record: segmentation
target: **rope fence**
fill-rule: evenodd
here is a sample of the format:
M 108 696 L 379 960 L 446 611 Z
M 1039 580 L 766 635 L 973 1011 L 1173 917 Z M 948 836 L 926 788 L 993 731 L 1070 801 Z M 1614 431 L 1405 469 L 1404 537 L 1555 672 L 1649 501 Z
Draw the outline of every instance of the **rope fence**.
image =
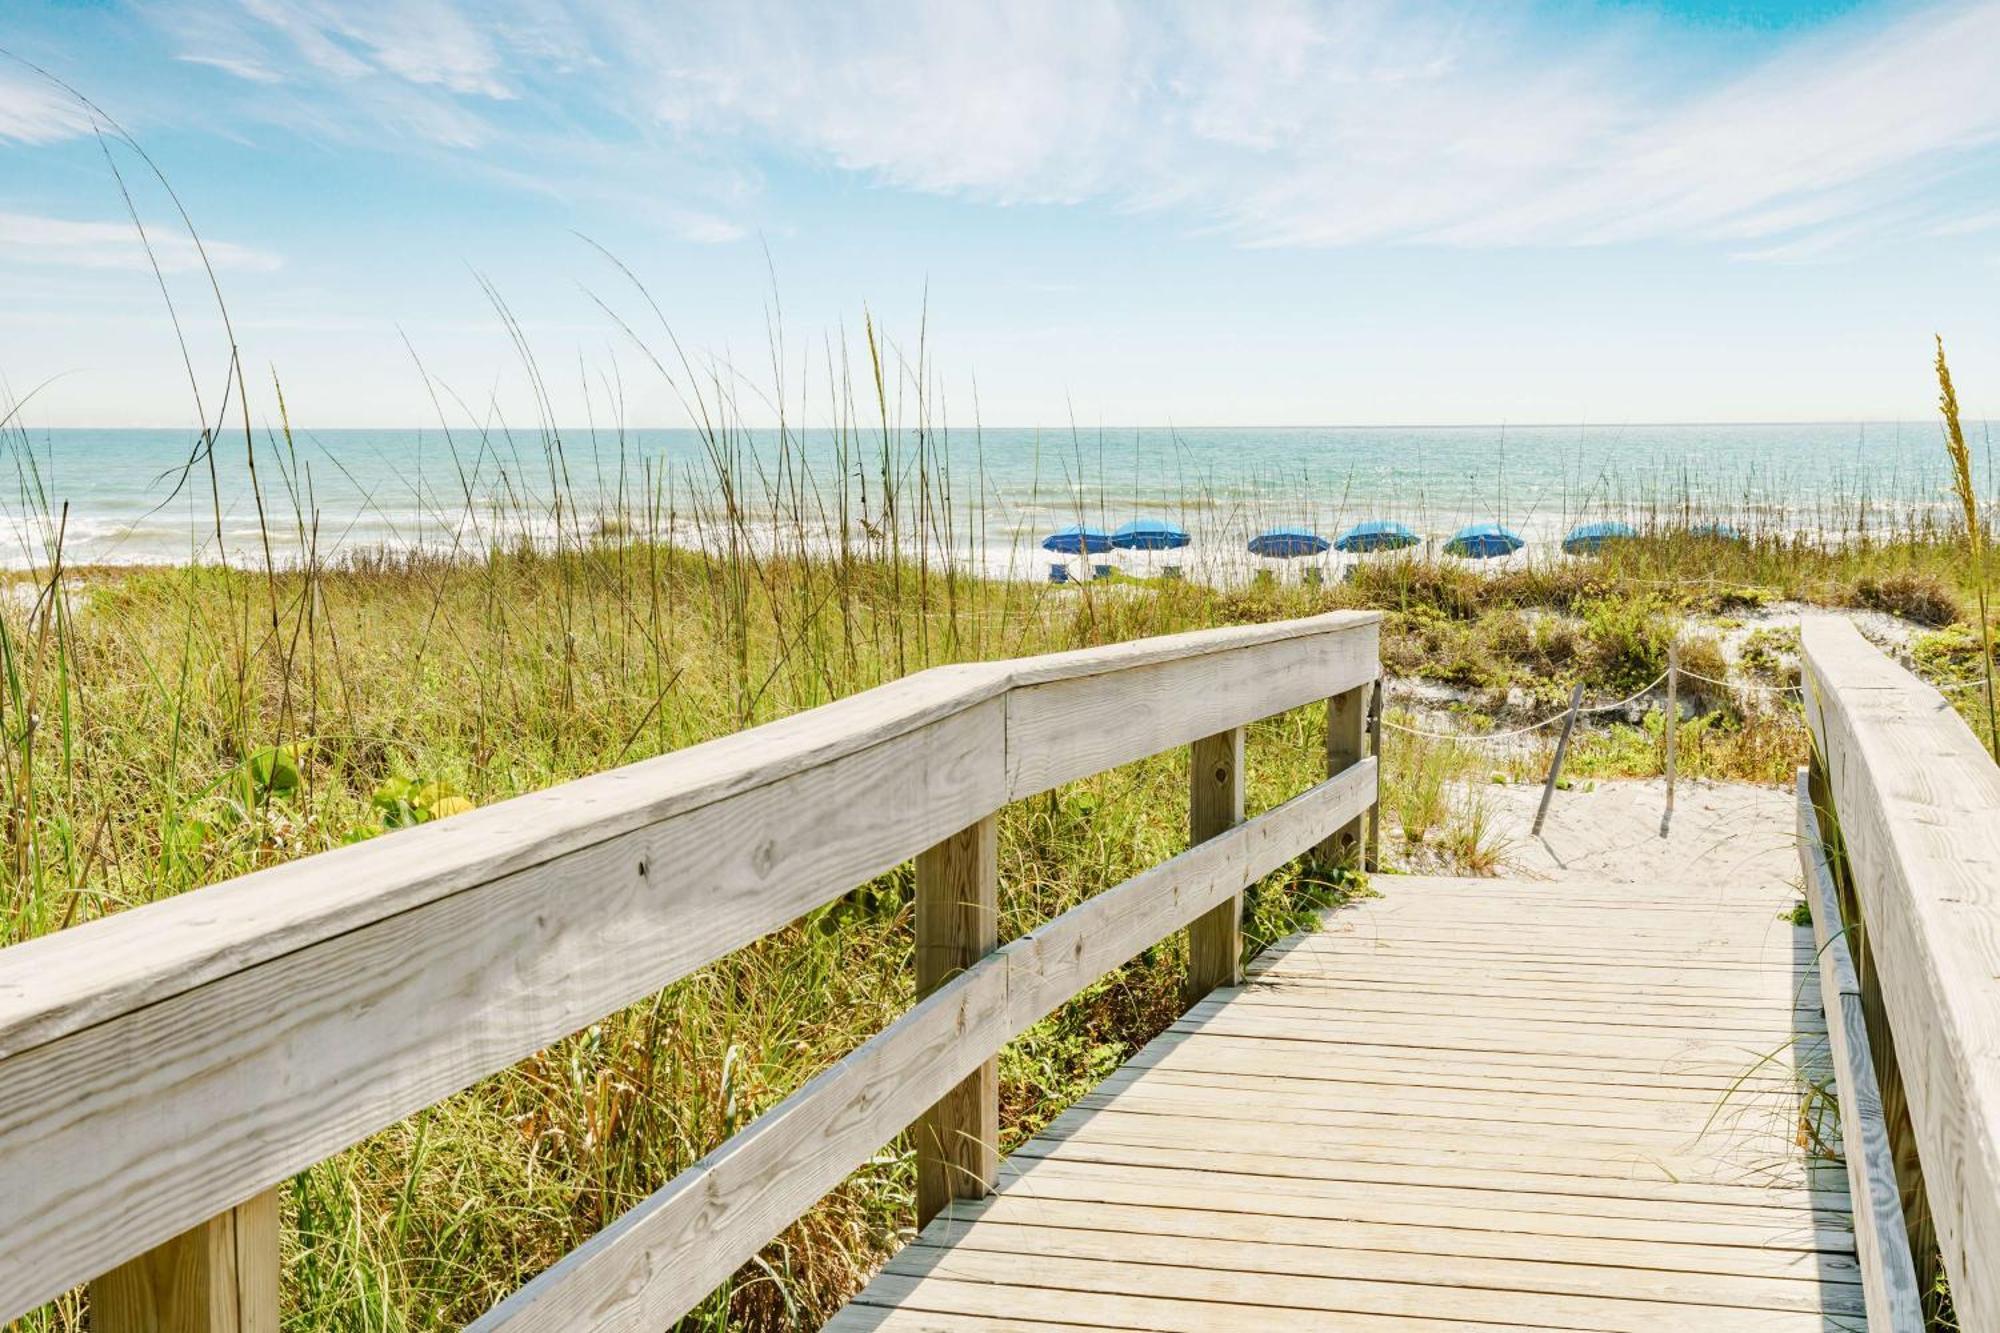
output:
M 1546 718 L 1520 727 L 1504 731 L 1472 734 L 1433 732 L 1400 724 L 1385 718 L 1382 725 L 1392 730 L 1428 739 L 1458 742 L 1491 742 L 1529 733 L 1559 722 L 1570 715 L 1572 710 L 1566 708 Z M 1614 702 L 1575 710 L 1578 715 L 1602 713 L 1618 710 L 1638 701 L 1666 680 L 1668 673 L 1664 673 L 1630 696 Z

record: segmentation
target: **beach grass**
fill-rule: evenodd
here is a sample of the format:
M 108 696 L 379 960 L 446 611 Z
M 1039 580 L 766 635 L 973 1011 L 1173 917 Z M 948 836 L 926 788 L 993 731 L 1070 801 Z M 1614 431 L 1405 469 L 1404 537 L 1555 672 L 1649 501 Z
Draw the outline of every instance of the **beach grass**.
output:
M 1499 861 L 1479 789 L 1494 777 L 1537 779 L 1549 733 L 1498 750 L 1478 739 L 1583 679 L 1594 701 L 1620 698 L 1662 670 L 1668 641 L 1700 642 L 1704 624 L 1802 592 L 1857 606 L 1883 581 L 1916 580 L 1935 615 L 1951 562 L 1922 545 L 1812 556 L 1704 552 L 1707 579 L 1673 582 L 1685 554 L 1674 541 L 1636 544 L 1613 560 L 1477 577 L 1449 564 L 1385 560 L 1350 582 L 1213 589 L 1190 581 L 1054 588 L 852 553 L 689 551 L 630 532 L 595 532 L 575 543 L 450 557 L 382 553 L 285 569 L 47 569 L 16 578 L 0 611 L 4 940 L 26 939 L 267 865 L 708 739 L 930 666 L 1360 605 L 1386 608 L 1384 655 L 1398 687 L 1429 682 L 1449 700 L 1390 720 L 1462 740 L 1391 732 L 1385 751 L 1385 855 L 1392 865 L 1489 874 Z M 911 881 L 906 868 L 298 1176 L 285 1193 L 288 1328 L 406 1329 L 466 1322 L 908 1006 Z M 1167 754 L 1008 808 L 1001 826 L 1004 933 L 1023 930 L 1185 846 L 1185 757 Z M 891 1144 L 708 1302 L 689 1327 L 811 1328 L 910 1232 L 913 1167 L 905 1144 Z M 1001 1065 L 1007 1142 L 1029 1135 L 1177 1015 L 1184 946 L 1176 939 L 1107 978 L 1010 1047 Z M 1718 689 L 1681 728 L 1683 773 L 1777 783 L 1805 750 L 1796 707 L 1783 696 Z M 1252 728 L 1251 806 L 1272 804 L 1316 780 L 1322 755 L 1319 713 L 1303 709 Z M 1582 735 L 1571 759 L 1578 777 L 1657 773 L 1661 715 L 1657 693 Z M 1304 924 L 1313 908 L 1353 889 L 1293 867 L 1253 893 L 1252 939 L 1270 941 Z M 1783 684 L 1783 642 L 1736 665 L 1743 683 Z M 83 1327 L 79 1294 L 25 1320 L 37 1330 Z M 1721 677 L 1731 664 L 1694 655 Z

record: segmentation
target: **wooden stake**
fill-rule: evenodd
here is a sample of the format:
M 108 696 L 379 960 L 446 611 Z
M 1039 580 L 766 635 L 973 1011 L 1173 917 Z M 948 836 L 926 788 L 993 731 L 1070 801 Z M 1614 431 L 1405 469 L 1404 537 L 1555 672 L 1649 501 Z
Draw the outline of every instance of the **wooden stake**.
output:
M 1676 641 L 1669 645 L 1666 684 L 1665 745 L 1664 771 L 1665 775 L 1665 808 L 1661 822 L 1660 835 L 1665 838 L 1674 811 L 1678 721 L 1677 685 L 1678 679 L 1678 645 Z
M 1531 830 L 1532 835 L 1539 836 L 1558 780 L 1575 723 L 1579 714 L 1584 685 L 1580 680 L 1574 687 L 1571 703 L 1563 725 L 1542 796 Z

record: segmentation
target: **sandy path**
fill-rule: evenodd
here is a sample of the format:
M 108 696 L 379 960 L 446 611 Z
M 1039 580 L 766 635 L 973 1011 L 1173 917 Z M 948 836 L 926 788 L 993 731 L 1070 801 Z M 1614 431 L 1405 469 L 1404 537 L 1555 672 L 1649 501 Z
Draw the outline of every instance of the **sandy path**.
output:
M 1744 784 L 1683 781 L 1677 786 L 1675 815 L 1664 837 L 1660 830 L 1665 788 L 1663 780 L 1598 781 L 1593 790 L 1556 791 L 1541 836 L 1529 833 L 1541 792 L 1540 785 L 1495 786 L 1481 790 L 1505 846 L 1503 875 L 1523 879 L 1576 879 L 1628 883 L 1669 881 L 1796 886 L 1800 879 L 1794 827 L 1794 796 L 1787 790 Z

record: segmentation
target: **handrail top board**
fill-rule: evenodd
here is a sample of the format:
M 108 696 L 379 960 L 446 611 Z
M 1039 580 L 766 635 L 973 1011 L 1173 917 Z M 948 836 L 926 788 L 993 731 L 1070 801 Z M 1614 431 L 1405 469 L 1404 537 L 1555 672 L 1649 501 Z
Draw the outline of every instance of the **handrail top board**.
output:
M 1811 618 L 1801 624 L 1806 709 L 1823 762 L 1866 933 L 1911 1111 L 1928 1195 L 1961 1319 L 1967 1327 L 2000 1327 L 2000 1177 L 2000 771 L 1977 737 L 1939 691 L 1901 669 L 1843 620 Z
M 1297 619 L 1182 633 L 1027 658 L 936 667 L 770 723 L 497 803 L 445 820 L 284 863 L 0 949 L 0 1060 L 239 971 L 675 816 L 745 793 L 929 726 L 1019 689 L 1345 631 L 1380 622 L 1381 612 L 1349 610 Z

